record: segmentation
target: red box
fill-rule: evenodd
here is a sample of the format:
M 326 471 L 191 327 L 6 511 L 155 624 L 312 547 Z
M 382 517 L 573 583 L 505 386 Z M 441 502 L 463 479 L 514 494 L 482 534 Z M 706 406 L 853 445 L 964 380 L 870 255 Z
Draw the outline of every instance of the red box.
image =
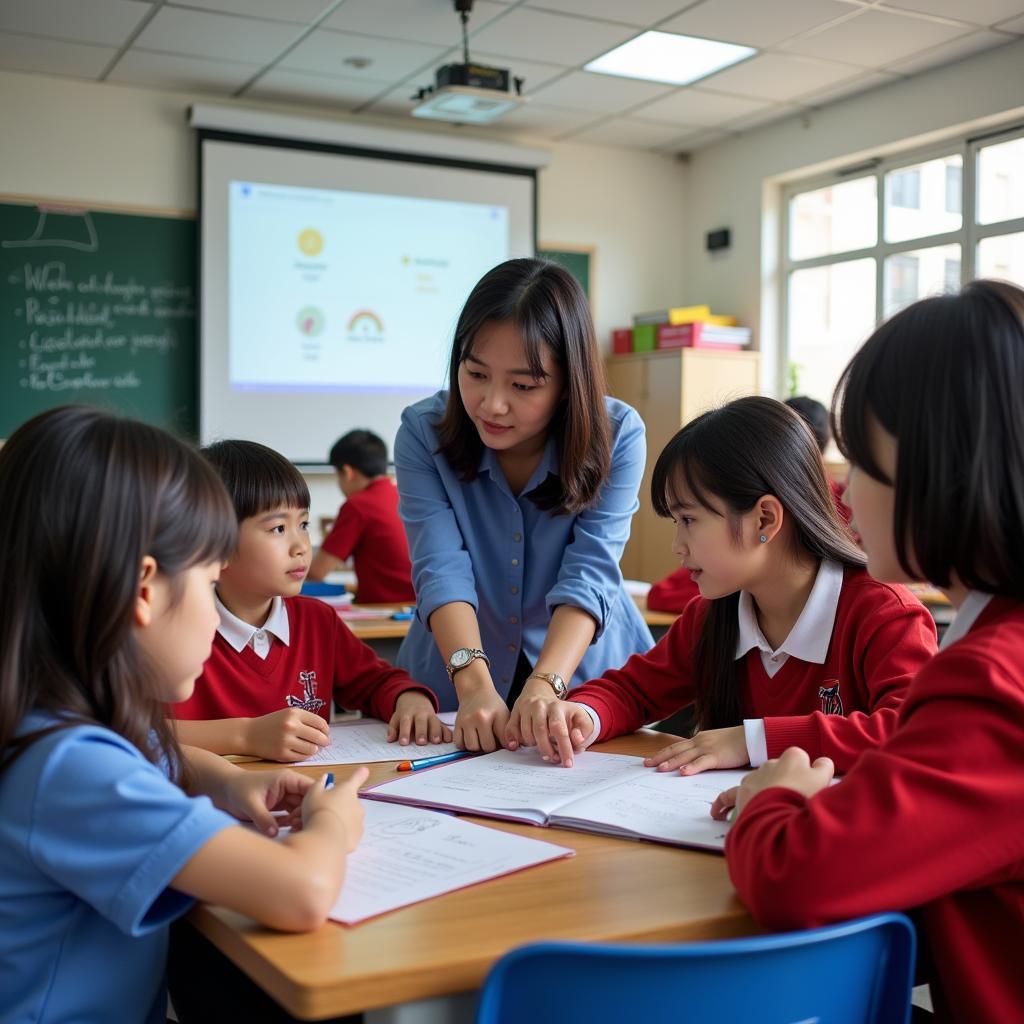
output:
M 630 354 L 632 351 L 632 328 L 621 328 L 612 330 L 612 354 Z
M 661 324 L 656 327 L 658 349 L 670 349 L 687 347 L 702 348 L 711 348 L 724 351 L 739 351 L 745 346 L 743 341 L 720 340 L 722 331 L 736 331 L 743 332 L 745 328 L 726 328 L 711 326 L 701 322 L 697 322 L 678 325 Z M 705 337 L 708 333 L 712 337 Z

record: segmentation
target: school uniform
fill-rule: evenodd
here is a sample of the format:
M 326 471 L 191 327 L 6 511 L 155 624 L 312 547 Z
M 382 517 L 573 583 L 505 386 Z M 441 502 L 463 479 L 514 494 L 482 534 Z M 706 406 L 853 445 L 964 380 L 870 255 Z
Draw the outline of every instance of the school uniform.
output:
M 554 438 L 549 438 L 538 466 L 520 494 L 513 494 L 493 450 L 484 447 L 475 479 L 462 481 L 440 451 L 436 428 L 447 403 L 445 391 L 406 408 L 395 444 L 395 460 L 400 498 L 399 508 L 409 540 L 418 613 L 399 651 L 398 664 L 436 690 L 443 710 L 455 709 L 459 701 L 427 624 L 435 609 L 452 602 L 468 602 L 476 611 L 484 650 L 491 660 L 490 673 L 498 693 L 507 700 L 517 675 L 520 680 L 535 665 L 556 607 L 567 604 L 586 611 L 596 621 L 595 635 L 569 685 L 574 686 L 652 645 L 653 639 L 636 606 L 625 590 L 618 562 L 629 535 L 646 456 L 643 423 L 633 408 L 609 397 L 604 400 L 613 435 L 610 473 L 591 506 L 576 515 L 559 515 L 538 508 L 528 495 L 551 475 L 558 476 L 558 455 Z
M 691 600 L 700 596 L 699 586 L 693 580 L 689 570 L 681 568 L 652 585 L 646 599 L 647 608 L 652 611 L 681 612 Z
M 900 710 L 897 732 L 879 749 L 866 751 L 843 782 L 809 799 L 777 786 L 752 797 L 727 838 L 726 851 L 731 878 L 758 922 L 773 928 L 802 928 L 890 909 L 915 908 L 926 958 L 932 965 L 931 986 L 937 1021 L 1024 1021 L 1024 975 L 1019 954 L 1024 927 L 1024 628 L 1024 604 L 1008 598 L 971 593 L 944 638 L 940 652 L 918 673 Z
M 169 715 L 182 720 L 211 720 L 241 717 L 258 717 L 292 707 L 310 711 L 329 721 L 332 694 L 343 707 L 363 711 L 386 722 L 392 716 L 396 699 L 404 691 L 414 689 L 426 694 L 436 708 L 436 696 L 400 670 L 379 659 L 370 647 L 355 637 L 330 606 L 314 599 L 300 597 L 276 598 L 265 624 L 256 628 L 236 617 L 217 599 L 220 621 L 209 658 L 189 700 L 168 706 Z
M 877 745 L 895 729 L 897 713 L 911 679 L 935 652 L 935 631 L 931 616 L 907 589 L 874 581 L 864 569 L 846 568 L 831 560 L 822 560 L 806 605 L 780 648 L 773 649 L 760 630 L 749 593 L 741 592 L 738 604 L 738 638 L 735 656 L 741 663 L 741 702 L 750 764 L 757 766 L 791 746 L 800 746 L 813 758 L 826 755 L 835 760 L 838 771 L 846 771 L 864 750 Z M 649 653 L 632 657 L 621 669 L 608 672 L 572 693 L 572 700 L 586 707 L 596 722 L 591 742 L 627 733 L 671 714 L 695 700 L 694 653 L 710 602 L 698 598 L 690 602 L 662 640 Z
M 237 821 L 214 807 L 207 797 L 190 798 L 122 736 L 99 726 L 77 725 L 60 729 L 32 743 L 0 776 L 0 1005 L 5 1023 L 87 1021 L 91 1024 L 120 1024 L 125 1021 L 165 1022 L 166 1014 L 165 967 L 168 925 L 192 906 L 193 899 L 169 887 L 173 878 L 208 840 Z M 20 734 L 57 724 L 59 717 L 40 712 L 28 715 Z
M 358 582 L 357 601 L 361 603 L 386 603 L 413 604 L 415 599 L 412 583 L 412 573 L 407 541 L 398 511 L 398 492 L 392 480 L 383 476 L 372 480 L 363 490 L 352 495 L 341 506 L 332 528 L 322 545 L 321 549 L 340 561 L 352 557 Z
M 829 487 L 836 510 L 840 518 L 845 525 L 849 526 L 852 520 L 852 511 L 845 503 L 843 499 L 846 490 L 845 485 L 842 485 L 833 480 L 829 480 Z

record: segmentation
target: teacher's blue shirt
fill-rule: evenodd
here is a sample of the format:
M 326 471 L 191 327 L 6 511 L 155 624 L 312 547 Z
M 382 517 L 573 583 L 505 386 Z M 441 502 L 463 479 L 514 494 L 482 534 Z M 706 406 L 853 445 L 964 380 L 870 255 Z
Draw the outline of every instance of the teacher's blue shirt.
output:
M 395 444 L 395 464 L 400 497 L 399 510 L 408 535 L 418 613 L 400 649 L 397 664 L 438 693 L 442 711 L 457 708 L 457 697 L 427 624 L 432 613 L 445 603 L 466 602 L 476 609 L 484 649 L 491 661 L 491 676 L 500 695 L 507 696 L 521 649 L 532 666 L 541 651 L 555 606 L 566 604 L 584 609 L 598 623 L 594 638 L 569 685 L 575 686 L 625 662 L 634 653 L 648 650 L 654 641 L 633 600 L 625 593 L 619 562 L 638 503 L 637 496 L 645 461 L 644 424 L 632 407 L 609 397 L 605 399 L 613 441 L 610 473 L 593 504 L 578 515 L 557 515 L 539 508 L 526 496 L 559 468 L 555 442 L 550 438 L 539 465 L 519 496 L 513 495 L 493 450 L 484 448 L 476 479 L 463 482 L 440 453 L 435 428 L 446 406 L 447 390 L 406 408 Z

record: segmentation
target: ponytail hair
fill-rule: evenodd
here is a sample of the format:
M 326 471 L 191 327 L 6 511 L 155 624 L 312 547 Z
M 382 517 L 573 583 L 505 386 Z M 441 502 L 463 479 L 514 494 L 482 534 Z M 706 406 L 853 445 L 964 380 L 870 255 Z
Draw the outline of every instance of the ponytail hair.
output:
M 651 500 L 657 515 L 668 518 L 684 490 L 711 513 L 729 518 L 735 540 L 739 538 L 739 521 L 766 493 L 778 498 L 793 528 L 794 541 L 801 551 L 817 559 L 831 559 L 845 566 L 864 567 L 865 558 L 837 513 L 818 445 L 807 424 L 787 405 L 767 397 L 744 397 L 701 415 L 680 429 L 661 452 L 652 473 Z M 740 725 L 743 716 L 740 697 L 745 665 L 734 657 L 738 638 L 738 592 L 709 602 L 694 656 L 697 722 L 699 730 Z
M 174 736 L 164 717 L 159 667 L 149 663 L 136 639 L 133 616 L 143 558 L 150 555 L 171 585 L 172 600 L 181 599 L 179 574 L 191 567 L 225 560 L 236 545 L 237 527 L 229 497 L 213 469 L 191 449 L 161 429 L 83 406 L 64 406 L 40 414 L 17 429 L 0 452 L 0 712 L 0 773 L 36 740 L 58 729 L 80 724 L 97 724 L 120 734 L 153 763 L 167 762 L 180 779 L 185 771 Z M 61 716 L 58 725 L 17 736 L 24 719 L 34 709 Z

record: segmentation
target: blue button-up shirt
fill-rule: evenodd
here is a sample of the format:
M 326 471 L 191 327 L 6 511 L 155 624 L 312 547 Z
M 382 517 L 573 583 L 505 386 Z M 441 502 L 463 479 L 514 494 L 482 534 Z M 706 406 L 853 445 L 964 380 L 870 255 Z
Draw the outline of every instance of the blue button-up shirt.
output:
M 434 426 L 444 413 L 446 390 L 405 409 L 395 444 L 395 462 L 400 499 L 399 510 L 408 535 L 418 613 L 399 651 L 398 664 L 437 693 L 442 711 L 457 708 L 457 697 L 427 624 L 432 613 L 447 602 L 466 602 L 476 609 L 483 647 L 491 662 L 491 676 L 500 695 L 507 696 L 521 649 L 532 666 L 539 656 L 554 608 L 565 603 L 586 610 L 598 625 L 592 642 L 570 683 L 572 687 L 622 665 L 633 653 L 647 651 L 653 639 L 634 602 L 625 591 L 618 562 L 628 537 L 645 461 L 644 424 L 633 408 L 612 398 L 604 399 L 612 428 L 613 447 L 610 473 L 593 504 L 579 515 L 557 515 L 539 508 L 526 496 L 551 474 L 558 475 L 558 456 L 553 438 L 549 440 L 539 465 L 519 496 L 513 494 L 493 450 L 485 447 L 477 476 L 472 482 L 462 481 L 440 453 Z

